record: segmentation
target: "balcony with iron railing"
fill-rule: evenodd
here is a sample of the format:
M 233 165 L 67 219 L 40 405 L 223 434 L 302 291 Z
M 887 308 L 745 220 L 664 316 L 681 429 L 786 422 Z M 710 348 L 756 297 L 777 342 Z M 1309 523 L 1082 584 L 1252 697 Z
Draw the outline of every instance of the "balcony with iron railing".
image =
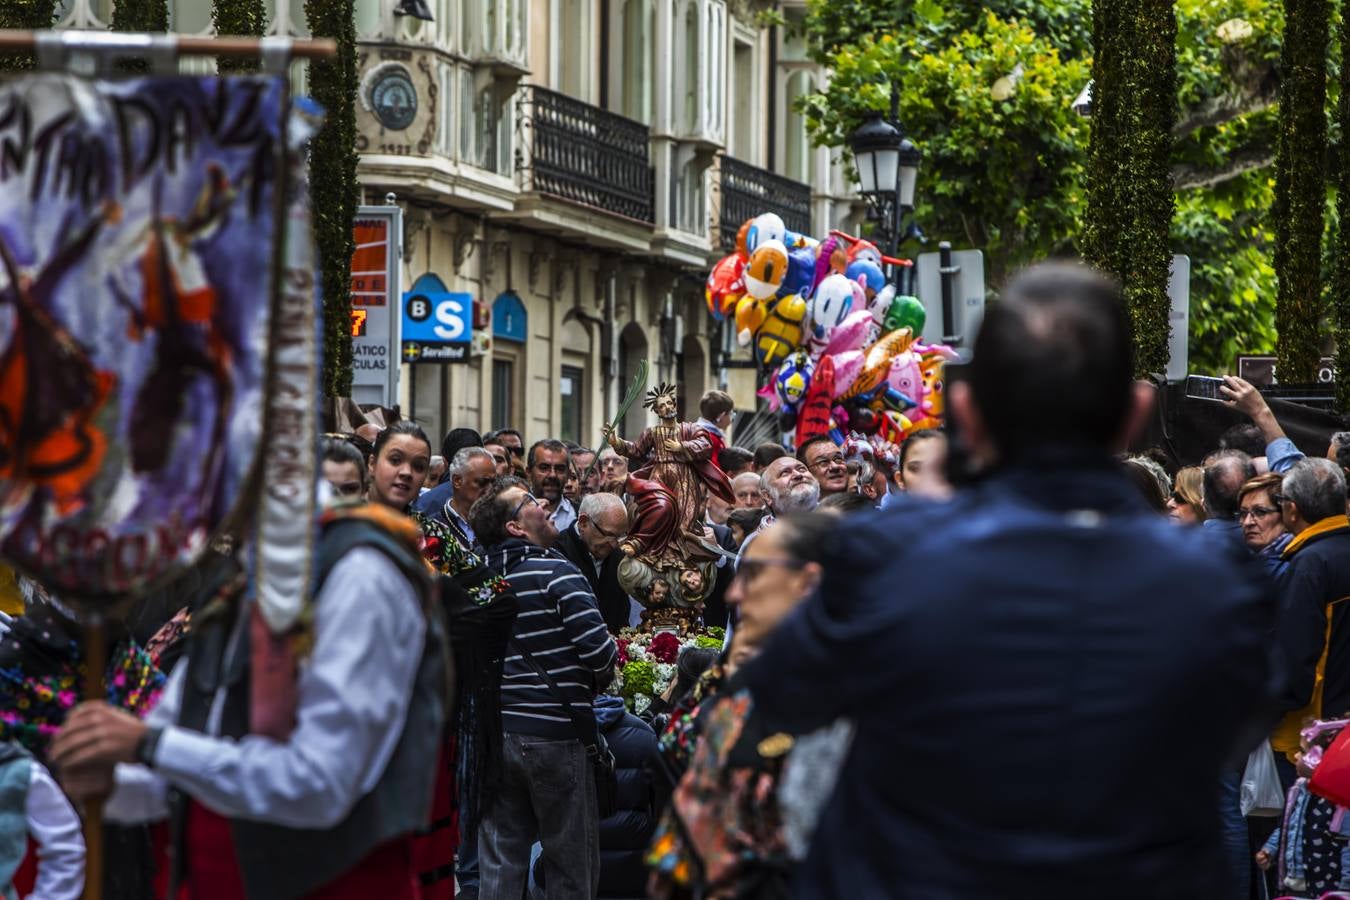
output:
M 747 220 L 767 211 L 777 213 L 783 220 L 788 230 L 805 234 L 811 231 L 811 190 L 810 186 L 748 164 L 729 156 L 722 156 L 721 161 L 721 205 L 719 221 L 720 243 L 726 249 L 734 248 L 738 229 Z
M 651 224 L 655 222 L 654 184 L 655 178 L 650 153 L 648 128 L 643 124 L 557 92 L 535 85 L 522 87 L 519 119 L 524 139 L 518 143 L 517 165 L 523 190 L 596 209 L 637 222 Z

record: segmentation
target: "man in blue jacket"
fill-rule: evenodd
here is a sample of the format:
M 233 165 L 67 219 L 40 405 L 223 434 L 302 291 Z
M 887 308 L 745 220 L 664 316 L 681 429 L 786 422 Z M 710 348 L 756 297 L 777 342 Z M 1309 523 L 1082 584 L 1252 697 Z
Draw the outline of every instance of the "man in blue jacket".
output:
M 843 522 L 828 544 L 822 588 L 772 634 L 743 674 L 771 728 L 801 734 L 845 716 L 856 723 L 856 736 L 794 889 L 800 898 L 1165 898 L 1224 897 L 1216 806 L 1220 769 L 1259 741 L 1269 668 L 1265 645 L 1271 610 L 1265 585 L 1254 565 L 1198 533 L 1175 528 L 1150 511 L 1110 458 L 1147 418 L 1151 388 L 1135 385 L 1129 319 L 1117 287 L 1083 267 L 1056 265 L 1033 268 L 1013 280 L 983 321 L 968 381 L 951 386 L 948 407 L 959 435 L 986 474 L 951 501 Z

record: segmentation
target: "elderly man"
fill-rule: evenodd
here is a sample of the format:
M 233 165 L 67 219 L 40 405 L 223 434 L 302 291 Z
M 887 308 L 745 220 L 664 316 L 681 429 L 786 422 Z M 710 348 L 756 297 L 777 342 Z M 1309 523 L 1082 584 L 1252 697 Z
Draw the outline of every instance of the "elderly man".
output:
M 737 475 L 732 480 L 732 486 L 736 501 L 736 508 L 756 508 L 764 506 L 765 500 L 761 486 L 762 480 L 760 475 L 748 471 Z
M 599 610 L 610 632 L 615 633 L 629 624 L 630 604 L 627 593 L 619 586 L 617 573 L 622 554 L 616 552 L 619 544 L 626 536 L 629 523 L 628 512 L 621 498 L 611 493 L 594 493 L 583 497 L 579 505 L 577 520 L 571 527 L 561 532 L 554 548 L 575 565 L 586 579 L 597 600 Z
M 465 549 L 479 554 L 482 550 L 469 519 L 470 512 L 474 504 L 492 484 L 496 477 L 496 465 L 493 456 L 483 447 L 468 447 L 459 451 L 454 458 L 449 469 L 449 478 L 453 488 L 453 496 L 442 510 L 443 522 L 449 526 L 454 535 Z
M 1277 501 L 1287 528 L 1294 537 L 1281 555 L 1288 565 L 1279 577 L 1280 605 L 1276 634 L 1288 668 L 1282 705 L 1290 712 L 1272 738 L 1273 750 L 1291 755 L 1299 750 L 1299 730 L 1308 717 L 1319 718 L 1324 710 L 1336 716 L 1350 709 L 1350 633 L 1346 627 L 1347 605 L 1338 601 L 1350 595 L 1350 523 L 1345 512 L 1346 478 L 1340 466 L 1324 458 L 1305 458 L 1294 463 L 1285 476 Z
M 985 476 L 946 503 L 840 521 L 821 557 L 821 586 L 770 635 L 760 656 L 739 673 L 764 717 L 763 733 L 804 734 L 846 716 L 856 724 L 854 741 L 805 862 L 794 873 L 793 896 L 816 898 L 1090 897 L 1107 900 L 1240 896 L 1223 883 L 1215 787 L 1226 764 L 1252 749 L 1264 721 L 1270 599 L 1253 562 L 1242 563 L 1197 532 L 1185 534 L 1150 512 L 1112 457 L 1149 419 L 1151 387 L 1135 385 L 1130 319 L 1119 287 L 1084 266 L 1036 266 L 1009 281 L 981 324 L 967 380 L 951 385 L 947 407 Z M 1027 417 L 1023 398 L 1054 395 L 1055 416 Z M 926 774 L 896 780 L 895 771 Z
M 1245 546 L 1240 525 L 1237 521 L 1240 489 L 1242 485 L 1257 475 L 1256 468 L 1251 458 L 1244 452 L 1234 449 L 1226 449 L 1215 452 L 1206 458 L 1203 473 L 1203 500 L 1207 517 L 1202 526 L 1236 545 Z
M 784 456 L 771 462 L 761 475 L 761 490 L 771 514 L 760 527 L 761 532 L 776 516 L 813 511 L 818 504 L 821 494 L 821 486 L 806 465 L 794 457 Z

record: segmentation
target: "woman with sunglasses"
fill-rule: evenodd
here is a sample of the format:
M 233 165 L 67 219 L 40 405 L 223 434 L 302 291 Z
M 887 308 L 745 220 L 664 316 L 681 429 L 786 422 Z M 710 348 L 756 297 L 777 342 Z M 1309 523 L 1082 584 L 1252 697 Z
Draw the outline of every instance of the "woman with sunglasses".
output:
M 1280 490 L 1283 476 L 1275 473 L 1265 473 L 1244 483 L 1239 492 L 1239 509 L 1237 520 L 1248 548 L 1270 567 L 1272 574 L 1277 574 L 1284 565 L 1281 554 L 1292 538 L 1283 522 L 1280 503 Z
M 1192 466 L 1180 469 L 1174 479 L 1174 488 L 1166 506 L 1169 518 L 1176 524 L 1185 525 L 1197 525 L 1205 521 L 1206 517 L 1202 495 L 1203 471 L 1201 467 Z

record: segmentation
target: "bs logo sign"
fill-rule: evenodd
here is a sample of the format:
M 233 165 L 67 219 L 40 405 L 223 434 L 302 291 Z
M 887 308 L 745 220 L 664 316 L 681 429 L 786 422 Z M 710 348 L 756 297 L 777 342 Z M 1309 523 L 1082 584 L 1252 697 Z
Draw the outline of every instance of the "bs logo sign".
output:
M 443 283 L 435 275 L 428 274 L 422 276 L 403 297 L 402 336 L 404 362 L 466 362 L 472 337 L 472 294 L 447 292 Z

